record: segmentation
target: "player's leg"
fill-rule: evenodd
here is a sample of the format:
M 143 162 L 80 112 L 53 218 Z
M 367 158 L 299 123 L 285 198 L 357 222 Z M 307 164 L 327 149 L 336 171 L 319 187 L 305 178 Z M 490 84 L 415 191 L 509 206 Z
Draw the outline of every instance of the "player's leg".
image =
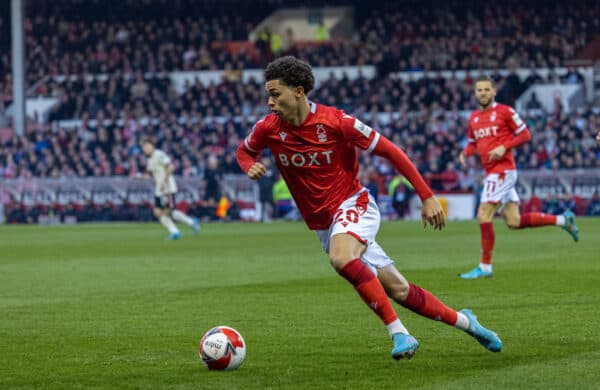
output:
M 503 174 L 493 173 L 486 176 L 483 182 L 483 189 L 481 195 L 480 204 L 477 215 L 480 228 L 481 248 L 481 257 L 480 264 L 472 270 L 466 273 L 461 274 L 460 277 L 464 279 L 472 279 L 483 278 L 492 276 L 492 254 L 495 242 L 495 236 L 493 224 L 493 218 L 506 197 L 506 195 L 510 189 L 514 189 L 514 185 L 516 182 L 516 171 L 511 171 Z
M 168 239 L 177 239 L 181 237 L 181 235 L 175 224 L 169 215 L 168 211 L 163 209 L 155 208 L 154 210 L 154 214 L 158 219 L 161 224 L 168 230 L 169 234 Z
M 395 333 L 408 333 L 406 329 L 400 322 L 397 315 L 392 306 L 383 287 L 372 270 L 366 264 L 362 262 L 360 258 L 366 247 L 365 243 L 361 242 L 353 235 L 342 233 L 331 237 L 328 256 L 331 264 L 338 273 L 352 284 L 362 299 L 381 319 L 388 328 L 391 335 Z
M 461 274 L 460 277 L 464 279 L 474 279 L 492 276 L 492 254 L 495 243 L 495 234 L 493 224 L 493 218 L 497 211 L 500 205 L 499 203 L 488 203 L 481 203 L 478 210 L 477 217 L 480 229 L 481 249 L 481 257 L 480 264 L 472 270 L 466 273 Z
M 419 314 L 428 318 L 444 322 L 450 325 L 460 327 L 464 330 L 468 325 L 468 320 L 463 316 L 459 319 L 456 311 L 446 306 L 428 291 L 407 281 L 399 272 L 393 264 L 377 269 L 377 276 L 389 297 L 398 303 L 411 310 Z
M 511 230 L 520 228 L 521 220 L 522 216 L 520 215 L 519 206 L 516 202 L 509 202 L 502 208 L 501 215 L 504 220 L 506 224 Z
M 528 213 L 521 215 L 519 209 L 519 197 L 514 187 L 507 195 L 506 203 L 501 210 L 501 214 L 507 226 L 511 229 L 521 229 L 531 227 L 536 227 L 552 225 L 556 225 L 565 226 L 565 220 L 564 216 L 557 216 L 549 214 L 539 213 Z
M 579 231 L 575 221 L 574 215 L 572 212 L 568 211 L 561 215 L 554 215 L 536 212 L 526 213 L 520 216 L 519 212 L 518 205 L 512 202 L 507 204 L 502 213 L 502 215 L 510 229 L 520 229 L 547 226 L 557 226 L 568 232 L 576 243 L 579 238 Z
M 485 347 L 489 350 L 495 352 L 499 352 L 502 347 L 502 343 L 496 333 L 485 328 L 479 324 L 475 315 L 468 309 L 457 311 L 449 307 L 442 302 L 434 295 L 430 292 L 414 284 L 408 282 L 392 263 L 384 267 L 377 269 L 378 278 L 389 296 L 398 303 L 416 313 L 433 320 L 440 321 L 465 331 L 475 338 Z
M 343 202 L 336 214 L 330 229 L 317 232 L 324 250 L 328 253 L 331 264 L 341 276 L 350 282 L 363 300 L 380 318 L 387 328 L 394 344 L 392 355 L 395 359 L 412 356 L 418 348 L 418 343 L 408 332 L 399 319 L 383 287 L 376 276 L 375 267 L 367 265 L 361 256 L 374 240 L 380 224 L 380 217 L 379 210 L 374 200 L 366 190 Z M 386 256 L 387 263 L 394 263 Z
M 187 225 L 192 228 L 195 234 L 199 234 L 200 227 L 199 222 L 197 218 L 193 218 L 184 213 L 176 208 L 176 201 L 175 194 L 167 194 L 167 200 L 171 211 L 170 215 L 174 221 L 183 223 Z
M 169 210 L 166 206 L 165 201 L 162 197 L 155 197 L 155 205 L 153 209 L 153 212 L 155 216 L 164 227 L 169 231 L 169 235 L 166 239 L 174 240 L 178 239 L 182 236 L 172 220 L 169 215 Z
M 331 236 L 329 251 L 330 262 L 339 274 L 351 283 L 364 302 L 376 313 L 386 326 L 394 343 L 394 347 L 391 353 L 393 358 L 398 359 L 405 357 L 410 358 L 417 350 L 419 345 L 415 338 L 410 336 L 407 330 L 399 319 L 382 285 L 376 275 L 360 258 L 366 247 L 365 243 L 360 241 L 354 235 L 344 233 Z
M 175 221 L 183 223 L 191 227 L 193 227 L 195 223 L 195 219 L 189 216 L 181 211 L 177 209 L 173 209 L 171 213 L 172 216 Z

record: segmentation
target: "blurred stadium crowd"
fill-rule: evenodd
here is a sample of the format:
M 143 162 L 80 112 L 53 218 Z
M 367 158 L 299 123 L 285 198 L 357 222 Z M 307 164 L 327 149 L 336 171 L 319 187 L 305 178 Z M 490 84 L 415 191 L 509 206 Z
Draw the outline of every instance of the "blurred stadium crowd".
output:
M 238 70 L 260 68 L 276 55 L 293 54 L 316 66 L 375 65 L 378 73 L 374 79 L 331 76 L 310 95 L 316 102 L 338 106 L 370 123 L 404 149 L 437 190 L 473 190 L 476 186 L 475 173 L 479 168 L 474 158 L 467 169 L 457 169 L 458 155 L 465 144 L 467 121 L 461 111 L 477 107 L 471 93 L 476 69 L 513 69 L 507 76 L 494 75 L 498 83 L 498 101 L 510 104 L 531 85 L 545 82 L 582 83 L 582 76 L 571 68 L 567 74 L 540 76 L 535 69 L 560 67 L 600 33 L 600 2 L 545 3 L 508 1 L 503 6 L 452 1 L 432 7 L 408 6 L 404 2 L 354 1 L 356 32 L 350 40 L 335 40 L 319 45 L 294 45 L 292 31 L 280 45 L 257 41 L 256 50 L 226 51 L 214 42 L 245 40 L 258 23 L 277 7 L 294 5 L 295 1 L 267 0 L 236 2 L 234 15 L 228 1 L 107 0 L 103 1 L 58 0 L 51 2 L 32 2 L 26 10 L 26 78 L 31 95 L 59 98 L 44 125 L 32 120 L 24 136 L 0 136 L 0 174 L 3 178 L 135 176 L 144 170 L 144 160 L 137 142 L 142 134 L 154 134 L 161 148 L 174 158 L 177 176 L 204 176 L 210 158 L 217 158 L 219 174 L 241 173 L 233 157 L 236 148 L 256 119 L 268 111 L 262 84 L 233 77 L 208 86 L 198 80 L 187 85 L 183 93 L 178 93 L 165 72 L 177 70 Z M 534 99 L 521 114 L 532 133 L 533 141 L 516 152 L 519 169 L 600 168 L 600 156 L 592 137 L 600 128 L 600 104 L 589 105 L 570 113 L 559 105 L 546 113 Z M 0 42 L 0 113 L 13 101 L 8 34 L 1 33 Z M 389 180 L 394 174 L 386 162 L 363 155 L 362 160 L 365 181 L 374 174 Z M 464 80 L 442 78 L 437 70 L 473 70 Z M 393 74 L 399 71 L 427 71 L 422 79 L 403 80 Z M 518 67 L 531 69 L 533 74 L 522 80 L 514 71 Z M 7 32 L 7 12 L 0 13 L 0 32 Z M 79 119 L 75 126 L 60 126 L 59 121 Z M 8 119 L 0 114 L 0 128 L 9 127 Z M 346 1 L 330 1 L 330 5 L 345 5 Z M 381 121 L 381 113 L 389 115 L 392 120 Z
M 24 137 L 13 136 L 0 142 L 0 172 L 3 177 L 52 177 L 134 175 L 143 170 L 143 162 L 137 142 L 141 134 L 153 134 L 159 139 L 161 147 L 175 158 L 177 175 L 201 175 L 207 158 L 212 155 L 218 156 L 224 173 L 239 173 L 233 157 L 235 149 L 253 123 L 248 117 L 257 117 L 265 113 L 266 106 L 261 84 L 224 81 L 220 84 L 204 86 L 198 81 L 190 86 L 182 96 L 173 90 L 168 78 L 143 78 L 140 74 L 128 80 L 119 76 L 111 76 L 106 81 L 76 79 L 61 83 L 50 82 L 61 97 L 60 102 L 50 113 L 51 124 L 32 124 Z M 459 114 L 460 110 L 475 106 L 472 100 L 472 79 L 450 81 L 433 77 L 409 82 L 387 79 L 378 85 L 366 79 L 329 79 L 312 95 L 315 101 L 327 104 L 339 101 L 339 106 L 363 118 L 403 148 L 423 172 L 438 173 L 457 160 L 466 138 L 467 118 Z M 529 110 L 521 115 L 534 135 L 532 142 L 516 151 L 519 168 L 544 169 L 600 167 L 600 161 L 593 137 L 595 130 L 599 128 L 600 112 L 592 107 L 568 113 L 559 108 L 549 114 L 540 109 Z M 82 122 L 73 129 L 56 128 L 57 120 L 81 117 Z M 387 123 L 381 123 L 378 115 L 367 115 L 376 112 L 392 113 L 398 111 L 402 114 Z M 215 120 L 215 116 L 224 117 L 223 121 Z M 510 76 L 499 82 L 506 84 Z
M 288 53 L 305 58 L 314 66 L 376 64 L 387 71 L 435 69 L 469 69 L 520 66 L 554 67 L 573 57 L 596 34 L 600 33 L 599 3 L 591 1 L 557 2 L 551 3 L 508 0 L 501 4 L 457 1 L 439 2 L 393 2 L 377 0 L 340 1 L 326 1 L 330 5 L 352 5 L 355 9 L 356 34 L 351 41 L 337 41 L 322 48 L 283 45 L 276 55 Z M 30 2 L 26 19 L 28 76 L 32 82 L 48 76 L 86 73 L 151 72 L 182 70 L 224 69 L 228 67 L 261 67 L 271 58 L 243 53 L 232 57 L 213 42 L 245 40 L 254 27 L 265 17 L 279 7 L 324 5 L 322 1 L 257 0 L 252 2 L 239 1 L 95 0 L 55 0 Z M 0 58 L 0 72 L 5 73 L 10 69 L 6 51 Z M 7 33 L 0 44 L 8 48 Z

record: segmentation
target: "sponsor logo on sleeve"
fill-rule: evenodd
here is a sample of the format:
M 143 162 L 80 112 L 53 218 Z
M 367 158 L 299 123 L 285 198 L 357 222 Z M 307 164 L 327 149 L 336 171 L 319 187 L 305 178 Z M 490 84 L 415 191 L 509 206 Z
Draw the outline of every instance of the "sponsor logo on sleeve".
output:
M 359 120 L 355 118 L 354 127 L 354 128 L 367 138 L 369 138 L 372 131 L 372 128 L 368 126 Z
M 523 125 L 523 122 L 519 115 L 515 112 L 512 116 L 512 119 L 516 126 L 519 127 Z

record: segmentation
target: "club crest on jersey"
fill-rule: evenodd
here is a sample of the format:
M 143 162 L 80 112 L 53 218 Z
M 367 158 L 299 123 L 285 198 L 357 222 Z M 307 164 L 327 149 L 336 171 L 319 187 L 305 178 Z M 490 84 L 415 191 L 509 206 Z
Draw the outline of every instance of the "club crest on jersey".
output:
M 475 117 L 474 119 L 474 123 L 477 123 L 479 121 L 479 117 Z
M 319 142 L 327 142 L 327 136 L 325 128 L 323 124 L 317 124 L 316 127 L 317 138 Z
M 495 121 L 496 117 L 496 113 L 495 111 L 491 113 L 490 119 L 493 123 Z
M 287 136 L 287 133 L 283 131 L 280 131 L 279 134 L 282 141 L 286 141 L 285 140 Z

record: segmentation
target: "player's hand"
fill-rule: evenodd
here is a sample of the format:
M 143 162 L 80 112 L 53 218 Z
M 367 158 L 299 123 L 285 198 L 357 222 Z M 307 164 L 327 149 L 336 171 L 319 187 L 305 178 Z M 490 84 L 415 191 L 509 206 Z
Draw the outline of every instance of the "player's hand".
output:
M 425 228 L 428 224 L 433 226 L 435 230 L 441 230 L 445 225 L 445 215 L 441 206 L 441 205 L 435 196 L 433 196 L 423 201 L 422 208 L 422 221 Z
M 163 192 L 165 191 L 166 185 L 167 184 L 166 181 L 163 181 L 160 186 L 160 191 Z
M 247 173 L 248 177 L 253 180 L 256 180 L 262 177 L 266 174 L 266 166 L 259 162 L 255 162 L 250 168 Z
M 462 151 L 459 156 L 459 160 L 462 167 L 465 168 L 467 164 L 466 161 L 466 157 Z
M 502 145 L 500 145 L 492 150 L 488 155 L 489 155 L 489 160 L 491 161 L 495 161 L 499 160 L 503 157 L 506 152 L 506 147 Z

